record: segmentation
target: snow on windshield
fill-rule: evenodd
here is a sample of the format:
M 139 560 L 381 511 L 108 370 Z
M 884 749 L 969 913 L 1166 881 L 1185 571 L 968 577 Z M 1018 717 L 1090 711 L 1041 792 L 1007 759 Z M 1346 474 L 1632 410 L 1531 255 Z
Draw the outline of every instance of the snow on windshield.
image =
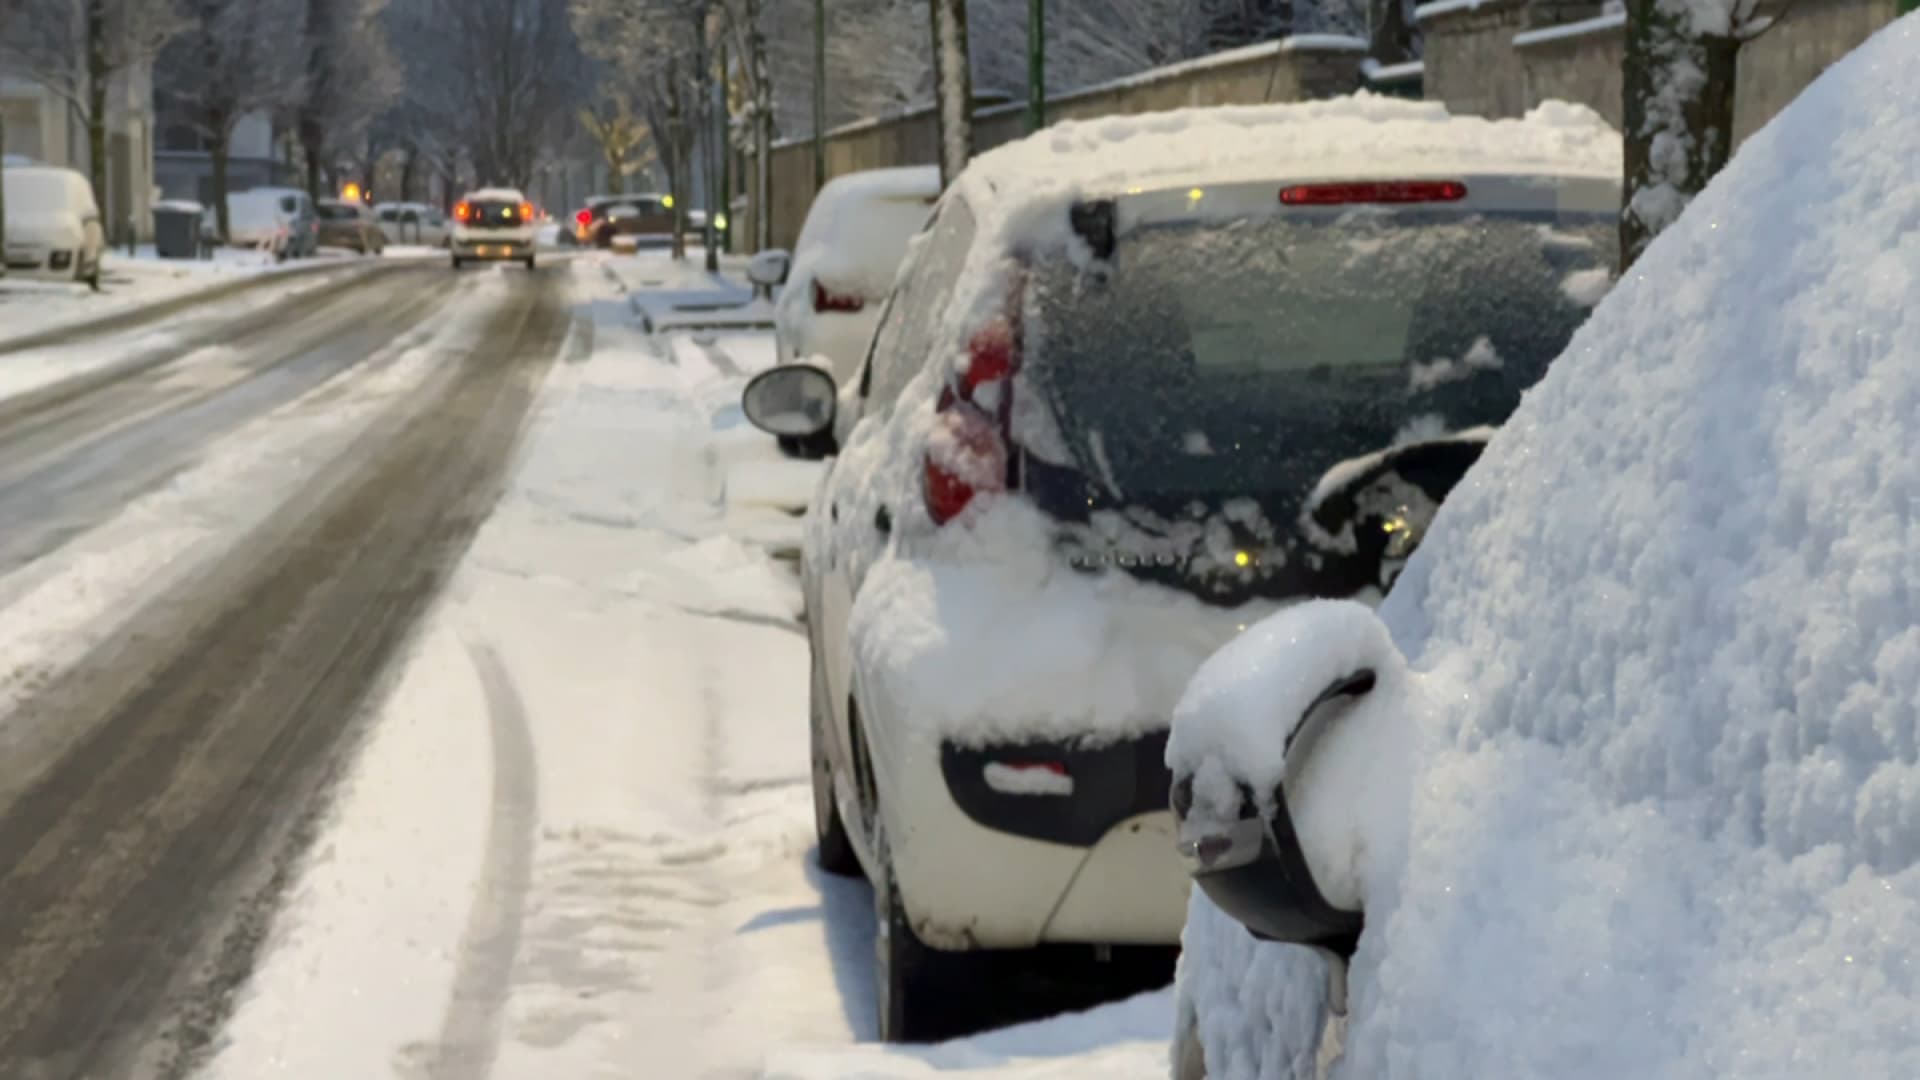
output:
M 1440 513 L 1432 533 L 1380 611 L 1434 711 L 1409 787 L 1408 844 L 1367 899 L 1368 926 L 1351 970 L 1351 1023 L 1334 1077 L 1766 1077 L 1919 1075 L 1920 934 L 1920 469 L 1913 426 L 1920 394 L 1920 189 L 1910 164 L 1920 157 L 1920 17 L 1908 16 L 1839 62 L 1756 137 L 1603 303 Z M 1307 1075 L 1297 997 L 1312 1000 L 1320 963 L 1299 949 L 1258 944 L 1196 896 L 1187 928 L 1182 1010 L 1197 1017 L 1215 1076 L 1269 1080 Z

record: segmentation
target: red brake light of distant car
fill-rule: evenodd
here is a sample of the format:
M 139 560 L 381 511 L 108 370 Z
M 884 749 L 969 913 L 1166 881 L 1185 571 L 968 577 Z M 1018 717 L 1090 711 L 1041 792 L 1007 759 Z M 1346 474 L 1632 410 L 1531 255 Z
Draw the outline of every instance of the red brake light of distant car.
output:
M 815 312 L 831 312 L 852 313 L 861 311 L 865 305 L 865 299 L 857 295 L 836 293 L 827 289 L 816 279 L 813 284 L 813 303 Z
M 995 315 L 969 338 L 966 369 L 942 391 L 936 406 L 936 426 L 930 436 L 924 463 L 924 493 L 927 510 L 934 523 L 943 525 L 961 514 L 977 494 L 1006 491 L 1010 486 L 1011 446 L 1011 381 L 1020 364 L 1020 335 L 1015 321 L 1005 315 Z
M 464 201 L 456 205 L 455 210 L 456 219 L 462 222 L 468 221 L 472 214 L 472 209 L 470 205 Z
M 578 225 L 582 227 L 588 226 L 591 223 L 593 216 L 590 210 L 583 209 L 577 213 L 575 219 Z
M 1328 183 L 1290 186 L 1279 191 L 1279 202 L 1288 205 L 1320 205 L 1443 202 L 1459 201 L 1467 195 L 1467 187 L 1459 181 L 1397 181 L 1391 182 Z

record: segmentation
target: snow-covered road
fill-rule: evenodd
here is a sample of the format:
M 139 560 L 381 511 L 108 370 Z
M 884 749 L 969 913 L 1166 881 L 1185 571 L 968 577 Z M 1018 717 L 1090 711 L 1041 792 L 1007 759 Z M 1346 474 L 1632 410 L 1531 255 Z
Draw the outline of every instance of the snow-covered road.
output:
M 703 275 L 653 256 L 562 260 L 530 279 L 515 269 L 452 276 L 436 266 L 344 267 L 257 285 L 150 317 L 110 316 L 0 358 L 0 747 L 0 1040 L 0 1075 L 287 1078 L 977 1077 L 1164 1076 L 1168 995 L 938 1047 L 891 1051 L 871 1044 L 873 927 L 869 889 L 814 868 L 804 714 L 807 662 L 796 568 L 799 519 L 779 507 L 805 499 L 818 467 L 785 460 L 738 413 L 740 387 L 773 359 L 770 333 L 748 326 L 643 332 L 676 295 L 726 292 Z
M 639 277 L 662 291 L 703 285 L 663 260 L 634 273 L 578 276 L 595 332 L 591 360 L 554 374 L 519 470 L 413 650 L 274 937 L 272 956 L 244 996 L 209 1078 L 372 1076 L 493 1077 L 737 1077 L 1163 1075 L 1169 1004 L 1160 994 L 1082 1019 L 911 1053 L 850 1045 L 873 1037 L 871 896 L 865 885 L 821 874 L 813 865 L 804 708 L 807 661 L 795 568 L 774 554 L 797 543 L 797 520 L 763 503 L 806 496 L 814 474 L 783 460 L 739 419 L 736 398 L 747 377 L 773 361 L 766 332 L 643 335 L 620 285 Z

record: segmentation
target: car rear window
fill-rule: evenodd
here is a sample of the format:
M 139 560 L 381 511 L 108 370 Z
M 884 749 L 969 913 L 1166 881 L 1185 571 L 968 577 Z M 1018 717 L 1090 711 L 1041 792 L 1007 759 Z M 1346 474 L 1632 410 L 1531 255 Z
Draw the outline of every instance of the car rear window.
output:
M 4 192 L 9 211 L 15 213 L 42 213 L 66 209 L 68 204 L 65 177 L 56 173 L 11 169 L 4 171 Z
M 318 207 L 318 215 L 322 218 L 328 220 L 355 220 L 360 216 L 357 209 L 349 205 L 321 203 Z
M 476 200 L 469 203 L 470 211 L 468 222 L 475 227 L 507 227 L 516 226 L 521 223 L 520 205 L 514 202 L 499 200 Z
M 1042 392 L 1077 466 L 1111 497 L 1217 495 L 1254 489 L 1304 495 L 1333 464 L 1392 445 L 1505 419 L 1605 291 L 1616 256 L 1617 224 L 1611 215 L 1503 214 L 1356 209 L 1335 217 L 1284 215 L 1225 223 L 1144 227 L 1122 235 L 1110 260 L 1081 266 L 1064 257 L 1036 266 L 1027 285 L 1026 348 L 1031 383 Z

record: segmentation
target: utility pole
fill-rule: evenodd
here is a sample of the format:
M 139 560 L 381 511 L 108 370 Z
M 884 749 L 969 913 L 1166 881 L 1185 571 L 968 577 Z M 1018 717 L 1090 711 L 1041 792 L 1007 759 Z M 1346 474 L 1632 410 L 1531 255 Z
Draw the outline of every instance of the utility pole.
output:
M 1028 39 L 1028 89 L 1027 129 L 1029 133 L 1037 131 L 1045 126 L 1046 97 L 1045 28 L 1045 0 L 1029 0 Z
M 959 175 L 970 157 L 972 137 L 972 97 L 965 0 L 930 0 L 941 178 L 943 188 Z
M 826 111 L 826 0 L 815 0 L 815 20 L 813 102 L 813 139 L 812 148 L 815 193 L 825 186 L 826 178 L 825 141 Z

